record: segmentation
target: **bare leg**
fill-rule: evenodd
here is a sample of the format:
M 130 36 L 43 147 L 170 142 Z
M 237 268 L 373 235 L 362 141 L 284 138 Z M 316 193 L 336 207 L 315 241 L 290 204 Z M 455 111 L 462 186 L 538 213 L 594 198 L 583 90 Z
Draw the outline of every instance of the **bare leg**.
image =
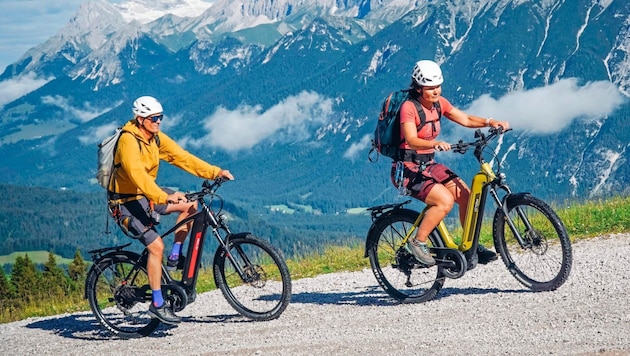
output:
M 147 273 L 149 281 L 149 284 L 152 290 L 161 290 L 162 264 L 162 258 L 164 250 L 164 245 L 160 236 L 157 239 L 147 246 L 148 253 L 147 266 Z
M 425 216 L 420 224 L 415 238 L 421 242 L 426 242 L 428 237 L 431 232 L 450 211 L 453 208 L 454 200 L 452 193 L 443 185 L 436 183 L 430 191 L 425 201 L 426 204 L 431 207 L 426 212 Z
M 197 202 L 190 202 L 188 203 L 168 204 L 166 211 L 168 213 L 175 212 L 179 212 L 176 222 L 177 223 L 182 221 L 197 211 Z M 193 222 L 191 221 L 188 223 L 183 225 L 175 232 L 175 236 L 174 243 L 183 243 L 185 240 L 191 227 Z
M 470 191 L 467 185 L 459 178 L 458 178 L 445 184 L 445 186 L 451 193 L 455 201 L 458 205 L 460 222 L 463 228 L 465 221 L 466 216 Z

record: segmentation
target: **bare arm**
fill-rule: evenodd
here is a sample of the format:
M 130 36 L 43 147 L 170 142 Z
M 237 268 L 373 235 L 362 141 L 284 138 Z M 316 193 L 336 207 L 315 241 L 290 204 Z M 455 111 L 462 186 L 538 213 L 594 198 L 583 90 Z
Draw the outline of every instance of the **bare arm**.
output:
M 491 118 L 484 118 L 468 114 L 454 107 L 449 112 L 444 114 L 449 119 L 463 126 L 471 128 L 475 128 L 492 127 L 497 128 L 500 126 L 505 129 L 509 129 L 509 123 L 506 121 L 498 121 Z M 447 151 L 451 149 L 449 142 L 434 140 L 425 140 L 417 137 L 417 129 L 414 123 L 410 122 L 404 122 L 402 126 L 403 133 L 406 141 L 412 149 L 418 150 L 431 149 L 431 148 L 443 151 Z
M 454 107 L 449 113 L 445 113 L 445 116 L 452 121 L 456 122 L 463 126 L 471 128 L 475 128 L 490 127 L 497 128 L 501 125 L 505 130 L 509 129 L 509 123 L 506 121 L 498 121 L 491 118 L 484 118 L 468 114 Z

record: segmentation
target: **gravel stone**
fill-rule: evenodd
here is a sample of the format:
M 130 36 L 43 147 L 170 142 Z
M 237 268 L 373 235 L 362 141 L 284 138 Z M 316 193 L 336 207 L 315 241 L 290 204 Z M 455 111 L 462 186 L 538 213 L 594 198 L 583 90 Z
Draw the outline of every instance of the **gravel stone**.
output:
M 470 271 L 460 279 L 447 281 L 435 300 L 420 304 L 400 304 L 391 299 L 377 284 L 371 270 L 327 274 L 293 281 L 293 294 L 291 304 L 279 319 L 266 322 L 253 322 L 237 314 L 226 302 L 219 291 L 200 294 L 197 300 L 178 314 L 185 320 L 177 327 L 162 326 L 151 336 L 140 339 L 125 340 L 112 337 L 104 331 L 89 312 L 66 314 L 42 318 L 33 318 L 0 325 L 0 355 L 109 355 L 132 354 L 213 355 L 390 355 L 417 354 L 464 355 L 630 355 L 630 305 L 627 292 L 630 288 L 630 234 L 614 234 L 573 243 L 573 268 L 568 281 L 556 291 L 535 293 L 525 288 L 512 277 L 500 260 Z

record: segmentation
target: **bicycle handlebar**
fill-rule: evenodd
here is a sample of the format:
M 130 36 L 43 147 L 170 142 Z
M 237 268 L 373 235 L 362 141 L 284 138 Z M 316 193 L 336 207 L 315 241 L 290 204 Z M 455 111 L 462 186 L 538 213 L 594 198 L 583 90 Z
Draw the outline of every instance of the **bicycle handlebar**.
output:
M 490 128 L 487 136 L 482 133 L 480 129 L 476 130 L 475 135 L 476 140 L 471 142 L 465 142 L 461 140 L 457 143 L 451 145 L 451 150 L 455 153 L 459 153 L 464 154 L 468 149 L 472 147 L 479 148 L 483 148 L 491 141 L 499 135 L 500 135 L 513 129 L 504 130 L 502 126 L 498 128 Z
M 219 177 L 211 181 L 206 179 L 202 184 L 202 190 L 197 192 L 186 193 L 185 196 L 188 201 L 196 201 L 202 198 L 207 195 L 213 195 L 220 186 L 225 182 L 231 180 L 225 177 Z

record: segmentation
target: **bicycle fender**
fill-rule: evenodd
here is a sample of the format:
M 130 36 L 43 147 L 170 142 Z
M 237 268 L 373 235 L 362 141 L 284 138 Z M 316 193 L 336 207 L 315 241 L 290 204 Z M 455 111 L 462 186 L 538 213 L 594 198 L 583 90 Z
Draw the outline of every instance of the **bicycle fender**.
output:
M 368 258 L 368 250 L 371 245 L 373 238 L 370 237 L 373 236 L 373 231 L 375 230 L 376 226 L 376 225 L 374 222 L 370 227 L 367 234 L 366 239 L 364 253 L 364 258 Z
M 88 298 L 88 283 L 92 275 L 100 263 L 108 259 L 112 259 L 114 256 L 118 256 L 122 255 L 126 256 L 129 260 L 139 260 L 141 256 L 137 253 L 130 251 L 126 251 L 113 251 L 106 254 L 102 256 L 93 262 L 91 267 L 86 275 L 85 283 L 84 288 L 84 299 Z
M 232 233 L 226 236 L 225 241 L 226 243 L 232 239 L 235 238 L 248 238 L 248 236 L 254 235 L 250 232 L 240 232 L 238 233 Z M 221 249 L 220 245 L 216 252 L 218 253 Z
M 232 233 L 226 236 L 225 241 L 227 244 L 231 239 L 236 238 L 242 238 L 246 239 L 249 236 L 254 235 L 250 232 L 241 232 L 237 233 Z M 219 247 L 215 252 L 215 258 L 224 250 L 220 245 Z

